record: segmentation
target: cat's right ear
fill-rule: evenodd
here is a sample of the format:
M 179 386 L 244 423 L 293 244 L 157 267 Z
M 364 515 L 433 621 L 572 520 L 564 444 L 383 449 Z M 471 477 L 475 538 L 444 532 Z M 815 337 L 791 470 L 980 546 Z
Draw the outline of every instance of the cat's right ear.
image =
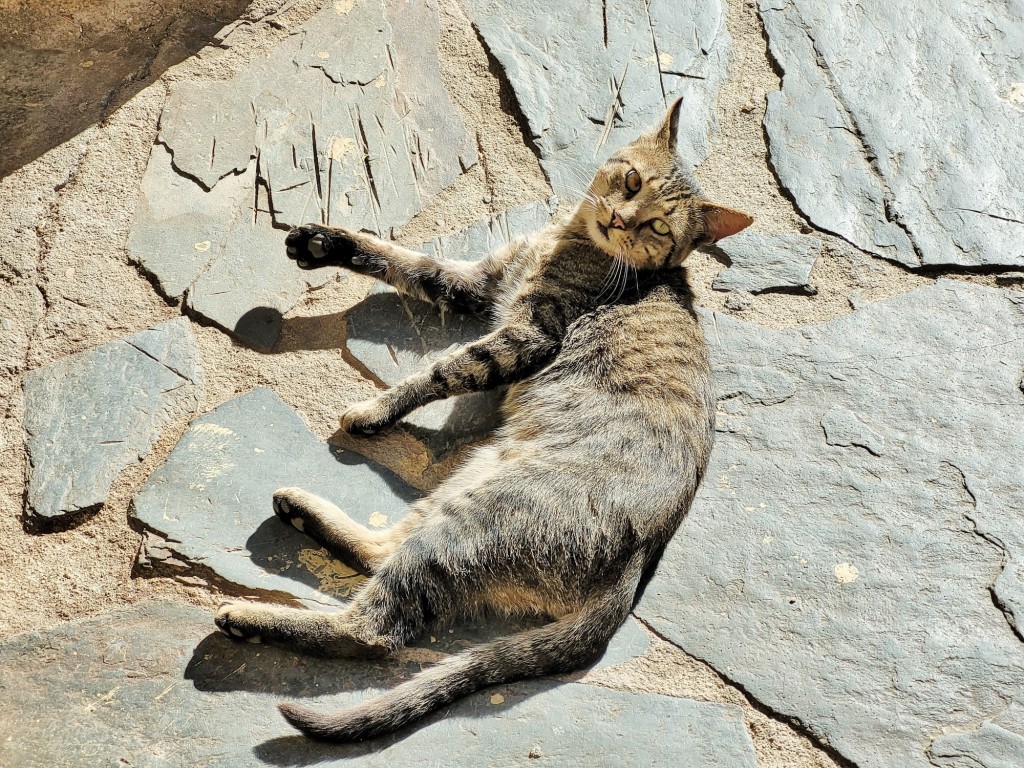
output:
M 706 243 L 712 243 L 737 233 L 753 223 L 753 217 L 741 211 L 701 200 L 700 207 L 705 223 L 704 230 Z
M 662 124 L 655 134 L 658 141 L 668 148 L 671 152 L 675 152 L 676 148 L 678 133 L 679 120 L 682 102 L 682 97 L 678 97 L 669 108 Z

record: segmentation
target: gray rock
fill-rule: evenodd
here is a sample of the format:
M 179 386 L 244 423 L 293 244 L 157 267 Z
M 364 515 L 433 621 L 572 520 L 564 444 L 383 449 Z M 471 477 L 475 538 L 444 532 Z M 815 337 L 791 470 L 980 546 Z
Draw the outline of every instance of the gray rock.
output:
M 825 433 L 825 440 L 827 444 L 835 446 L 859 446 L 878 456 L 882 454 L 885 444 L 884 437 L 867 425 L 864 419 L 856 414 L 841 408 L 830 408 L 821 419 L 821 426 Z
M 23 379 L 29 470 L 25 516 L 36 522 L 51 521 L 69 515 L 91 511 L 103 504 L 114 480 L 126 468 L 142 460 L 164 429 L 198 409 L 203 380 L 189 320 L 180 317 L 30 372 Z
M 131 766 L 326 765 L 389 766 L 422 765 L 425 758 L 451 765 L 509 765 L 536 762 L 556 766 L 685 765 L 691 768 L 755 768 L 754 752 L 739 707 L 652 695 L 638 695 L 587 685 L 539 679 L 484 690 L 428 718 L 424 724 L 378 741 L 356 745 L 329 745 L 298 737 L 274 709 L 279 700 L 315 700 L 326 708 L 348 706 L 363 696 L 363 690 L 390 687 L 420 670 L 412 652 L 390 661 L 325 660 L 294 655 L 278 648 L 233 643 L 212 630 L 209 612 L 170 603 L 156 603 L 61 626 L 53 631 L 22 635 L 0 643 L 0 708 L 15 715 L 5 719 L 5 738 L 0 741 L 0 763 L 25 768 Z
M 201 570 L 228 584 L 316 604 L 335 605 L 349 594 L 360 578 L 301 533 L 281 523 L 271 510 L 272 491 L 284 486 L 298 486 L 329 499 L 364 524 L 382 526 L 403 515 L 405 505 L 418 495 L 388 470 L 348 452 L 337 450 L 318 440 L 291 408 L 268 389 L 258 389 L 233 399 L 192 422 L 170 456 L 133 499 L 131 514 L 148 532 L 139 556 L 142 566 L 168 565 Z
M 927 750 L 928 757 L 937 768 L 1016 768 L 1024 764 L 1024 708 L 1015 699 L 993 718 L 987 719 L 976 728 L 968 731 L 942 734 L 934 740 Z
M 935 266 L 1024 265 L 1022 181 L 1024 134 L 1019 128 L 1024 107 L 1024 61 L 1018 54 L 1024 46 L 1024 13 L 1019 5 L 991 1 L 900 4 L 871 0 L 840 8 L 825 0 L 762 0 L 760 7 L 772 55 L 784 72 L 781 91 L 769 95 L 766 120 L 771 160 L 781 182 L 814 225 L 839 235 L 861 248 L 912 267 Z
M 949 758 L 944 766 L 998 766 L 983 755 L 1016 755 L 1017 739 L 978 724 L 995 719 L 1024 686 L 1024 464 L 1024 396 L 1018 386 L 1024 351 L 1024 307 L 1009 300 L 1007 292 L 954 281 L 941 281 L 896 298 L 877 302 L 825 325 L 773 331 L 722 315 L 704 318 L 720 393 L 717 444 L 699 495 L 638 607 L 640 617 L 692 655 L 703 660 L 782 717 L 795 720 L 853 764 L 913 768 L 932 766 L 928 752 L 950 756 L 957 748 L 973 758 Z
M 701 0 L 683 5 L 641 0 L 604 0 L 599 6 L 587 7 L 551 0 L 533 3 L 516 3 L 509 0 L 469 0 L 463 5 L 490 53 L 502 67 L 526 120 L 529 137 L 539 151 L 541 163 L 556 193 L 574 199 L 589 182 L 594 168 L 600 160 L 661 119 L 668 104 L 679 95 L 685 99 L 680 131 L 679 152 L 694 167 L 709 155 L 708 131 L 714 126 L 717 91 L 725 79 L 729 44 L 722 1 Z
M 332 277 L 332 271 L 302 273 L 283 256 L 283 229 L 312 220 L 385 234 L 403 224 L 477 160 L 475 144 L 443 86 L 437 56 L 440 22 L 431 0 L 346 2 L 328 5 L 266 57 L 229 80 L 202 84 L 184 82 L 174 87 L 162 114 L 160 134 L 147 170 L 128 246 L 131 256 L 147 269 L 170 298 L 184 296 L 189 307 L 261 350 L 272 347 L 280 332 L 280 316 L 293 306 L 305 290 Z
M 424 369 L 456 347 L 480 338 L 489 331 L 486 323 L 468 316 L 448 314 L 442 319 L 437 309 L 425 303 L 401 296 L 390 287 L 376 285 L 371 295 L 347 314 L 347 347 L 352 356 L 382 383 L 390 387 Z M 436 457 L 453 448 L 484 436 L 499 423 L 500 392 L 486 392 L 458 397 L 430 404 L 413 412 L 400 425 L 422 441 Z M 540 202 L 517 208 L 475 225 L 463 232 L 427 243 L 424 250 L 441 257 L 464 261 L 479 259 L 518 236 L 535 232 L 547 225 L 551 215 L 549 208 Z
M 741 233 L 719 244 L 719 248 L 729 257 L 731 264 L 716 277 L 712 285 L 713 289 L 726 291 L 743 290 L 753 293 L 790 289 L 812 294 L 816 292 L 809 280 L 811 271 L 820 252 L 821 242 L 818 238 L 779 234 Z

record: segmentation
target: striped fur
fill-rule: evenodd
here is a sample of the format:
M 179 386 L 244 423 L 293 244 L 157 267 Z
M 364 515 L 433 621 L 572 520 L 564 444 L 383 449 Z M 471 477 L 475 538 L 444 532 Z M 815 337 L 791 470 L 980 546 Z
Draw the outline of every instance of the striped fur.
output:
M 708 461 L 713 436 L 714 404 L 707 354 L 681 261 L 694 247 L 750 220 L 725 213 L 726 226 L 710 221 L 721 209 L 699 199 L 674 154 L 678 102 L 658 129 L 618 152 L 599 172 L 573 217 L 470 265 L 437 260 L 366 235 L 309 225 L 288 235 L 289 254 L 308 269 L 330 262 L 379 277 L 405 292 L 448 309 L 485 315 L 493 319 L 493 331 L 377 398 L 347 411 L 342 422 L 352 431 L 377 431 L 425 402 L 506 384 L 505 423 L 487 446 L 477 449 L 447 481 L 411 507 L 408 516 L 386 531 L 370 531 L 329 502 L 296 488 L 280 489 L 273 498 L 276 514 L 370 577 L 348 606 L 335 614 L 243 603 L 224 603 L 215 622 L 229 637 L 282 643 L 306 652 L 337 656 L 375 656 L 390 653 L 425 633 L 434 624 L 477 609 L 548 615 L 549 624 L 457 654 L 390 691 L 346 711 L 325 713 L 292 703 L 280 706 L 289 722 L 313 737 L 343 741 L 364 740 L 395 730 L 476 689 L 514 679 L 575 670 L 594 660 L 628 613 L 638 590 L 688 510 Z M 629 171 L 640 173 L 639 191 L 623 194 Z M 652 217 L 665 220 L 669 234 L 650 231 Z

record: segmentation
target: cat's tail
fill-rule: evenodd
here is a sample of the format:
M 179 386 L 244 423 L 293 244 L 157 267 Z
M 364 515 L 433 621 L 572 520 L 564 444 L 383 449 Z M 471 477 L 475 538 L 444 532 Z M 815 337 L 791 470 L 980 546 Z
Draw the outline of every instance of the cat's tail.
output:
M 579 611 L 544 626 L 495 640 L 450 657 L 391 690 L 348 709 L 334 712 L 323 712 L 301 705 L 282 703 L 278 707 L 288 722 L 311 737 L 342 742 L 360 741 L 384 735 L 415 721 L 435 710 L 482 688 L 521 679 L 578 670 L 596 659 L 629 612 L 638 586 L 642 569 L 641 557 L 635 557 L 621 580 L 610 590 L 588 600 Z

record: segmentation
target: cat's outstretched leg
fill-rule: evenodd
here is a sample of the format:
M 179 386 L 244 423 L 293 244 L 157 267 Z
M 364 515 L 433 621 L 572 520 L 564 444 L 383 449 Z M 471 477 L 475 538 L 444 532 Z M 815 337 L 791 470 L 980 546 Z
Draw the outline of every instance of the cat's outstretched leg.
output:
M 308 224 L 292 229 L 286 237 L 286 252 L 302 269 L 312 269 L 324 266 L 343 266 L 355 272 L 380 279 L 404 293 L 442 307 L 487 317 L 493 304 L 501 267 L 501 258 L 491 256 L 479 262 L 464 262 L 435 258 L 430 255 L 408 249 L 367 234 L 339 228 Z
M 486 336 L 453 352 L 425 371 L 412 376 L 374 398 L 352 406 L 340 418 L 341 427 L 351 434 L 373 434 L 391 425 L 416 408 L 434 401 L 465 393 L 489 390 L 521 380 L 541 369 L 558 353 L 566 322 L 555 301 L 545 302 L 531 300 L 511 310 L 508 322 Z
M 225 602 L 220 605 L 215 617 L 216 626 L 232 640 L 256 643 L 265 642 L 282 645 L 310 654 L 332 657 L 377 657 L 385 655 L 395 649 L 385 636 L 362 637 L 349 630 L 344 621 L 344 615 L 285 607 L 277 605 L 240 602 Z
M 299 488 L 289 487 L 279 489 L 273 493 L 273 509 L 281 520 L 303 532 L 327 549 L 330 553 L 350 567 L 367 575 L 375 573 L 381 565 L 420 524 L 423 516 L 422 502 L 411 506 L 408 515 L 396 524 L 384 530 L 372 530 L 353 520 L 342 510 L 327 500 Z
M 424 536 L 422 530 L 413 535 L 388 558 L 341 613 L 309 611 L 268 604 L 224 602 L 217 611 L 215 623 L 225 635 L 235 640 L 281 644 L 312 654 L 331 656 L 379 656 L 396 650 L 424 633 L 429 624 L 453 614 L 470 603 L 478 591 L 473 564 L 461 561 L 446 549 L 453 532 L 434 532 Z

